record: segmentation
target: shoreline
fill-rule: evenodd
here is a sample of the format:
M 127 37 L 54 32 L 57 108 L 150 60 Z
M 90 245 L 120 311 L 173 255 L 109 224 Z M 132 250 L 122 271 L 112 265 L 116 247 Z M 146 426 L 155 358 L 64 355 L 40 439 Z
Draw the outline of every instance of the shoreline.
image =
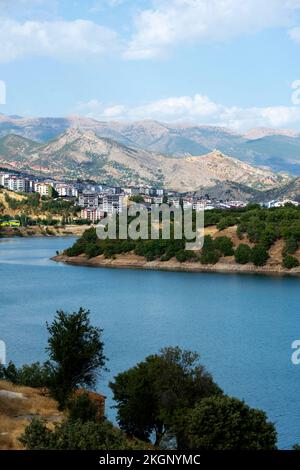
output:
M 75 266 L 81 266 L 97 268 L 129 269 L 162 271 L 173 272 L 208 273 L 231 274 L 255 274 L 271 276 L 300 276 L 300 267 L 289 270 L 282 268 L 282 266 L 276 266 L 266 265 L 261 267 L 257 267 L 253 265 L 240 265 L 233 263 L 221 261 L 214 265 L 202 265 L 199 263 L 187 262 L 181 263 L 175 260 L 165 261 L 167 262 L 157 261 L 147 261 L 140 257 L 128 255 L 120 255 L 113 259 L 105 259 L 102 255 L 95 258 L 88 259 L 84 254 L 76 257 L 71 257 L 61 254 L 51 258 L 52 261 L 59 262 Z
M 45 226 L 30 226 L 24 227 L 22 226 L 14 228 L 12 227 L 1 227 L 0 233 L 1 239 L 20 238 L 41 238 L 46 237 L 50 238 L 59 237 L 80 237 L 89 226 L 85 225 L 66 225 L 65 227 Z

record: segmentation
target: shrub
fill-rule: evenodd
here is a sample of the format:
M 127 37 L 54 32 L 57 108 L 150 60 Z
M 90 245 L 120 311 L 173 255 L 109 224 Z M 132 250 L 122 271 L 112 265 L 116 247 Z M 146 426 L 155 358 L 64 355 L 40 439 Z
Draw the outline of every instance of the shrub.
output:
M 261 266 L 265 265 L 269 257 L 267 250 L 261 245 L 257 245 L 252 249 L 251 254 L 251 260 L 255 266 Z
M 215 264 L 219 261 L 220 257 L 220 256 L 219 252 L 215 251 L 205 251 L 205 252 L 201 254 L 200 259 L 201 263 L 204 264 Z
M 133 440 L 128 440 L 123 432 L 119 429 L 113 426 L 110 422 L 105 420 L 96 422 L 92 421 L 82 422 L 81 420 L 73 421 L 69 419 L 65 420 L 62 424 L 58 424 L 53 431 L 50 431 L 42 421 L 35 419 L 25 428 L 24 432 L 20 438 L 20 442 L 29 450 L 123 450 L 144 449 L 148 446 L 144 443 L 139 443 Z
M 289 269 L 291 269 L 299 266 L 299 262 L 298 259 L 290 255 L 284 256 L 282 264 L 284 268 Z
M 69 415 L 69 420 L 74 421 L 80 420 L 82 422 L 97 421 L 99 412 L 99 408 L 97 402 L 89 398 L 89 395 L 86 393 L 82 393 L 77 396 L 69 401 L 68 405 Z
M 235 261 L 239 264 L 246 264 L 250 262 L 251 258 L 251 249 L 248 245 L 244 244 L 240 244 L 237 248 L 235 252 Z
M 233 247 L 233 243 L 231 239 L 228 237 L 224 236 L 222 237 L 218 237 L 214 240 L 215 248 L 220 251 L 223 256 L 232 256 L 234 253 Z
M 187 250 L 183 250 L 178 252 L 177 251 L 176 258 L 180 263 L 192 260 L 196 260 L 197 258 L 197 254 L 196 256 L 195 252 Z

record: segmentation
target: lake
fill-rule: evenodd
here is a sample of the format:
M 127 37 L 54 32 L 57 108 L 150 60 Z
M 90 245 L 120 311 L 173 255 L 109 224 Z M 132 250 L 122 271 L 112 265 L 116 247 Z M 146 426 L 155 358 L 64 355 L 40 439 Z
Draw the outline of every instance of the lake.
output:
M 92 322 L 104 329 L 105 352 L 109 359 L 109 373 L 104 374 L 98 385 L 98 390 L 108 396 L 107 413 L 110 418 L 114 417 L 110 392 L 106 384 L 116 374 L 135 364 L 149 354 L 158 352 L 163 346 L 176 345 L 199 352 L 203 363 L 226 393 L 244 400 L 251 406 L 263 409 L 277 426 L 280 448 L 288 448 L 300 440 L 300 368 L 291 363 L 291 343 L 296 339 L 300 339 L 299 279 L 290 277 L 274 277 L 232 274 L 184 273 L 107 269 L 72 266 L 55 263 L 50 260 L 57 250 L 61 250 L 73 244 L 73 238 L 16 238 L 0 240 L 0 338 L 6 342 L 8 360 L 12 360 L 19 365 L 45 359 L 45 348 L 47 337 L 45 322 L 51 322 L 57 309 L 73 311 L 82 306 L 90 309 Z

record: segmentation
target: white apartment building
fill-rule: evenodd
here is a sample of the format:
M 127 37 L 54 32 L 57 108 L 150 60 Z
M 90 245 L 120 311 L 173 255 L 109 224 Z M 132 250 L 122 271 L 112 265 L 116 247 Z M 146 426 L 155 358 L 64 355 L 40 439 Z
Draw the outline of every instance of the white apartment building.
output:
M 99 198 L 99 208 L 104 212 L 108 214 L 116 213 L 120 213 L 123 211 L 124 201 L 124 197 L 120 195 L 101 195 Z
M 61 183 L 59 183 L 55 185 L 55 188 L 57 192 L 60 197 L 78 197 L 78 191 L 73 185 Z
M 0 184 L 7 189 L 16 192 L 29 192 L 33 190 L 33 183 L 30 179 L 9 174 L 2 174 L 0 178 Z
M 52 187 L 50 184 L 41 182 L 37 182 L 39 183 L 35 183 L 34 190 L 35 188 L 35 192 L 39 193 L 42 196 L 49 196 L 51 195 Z

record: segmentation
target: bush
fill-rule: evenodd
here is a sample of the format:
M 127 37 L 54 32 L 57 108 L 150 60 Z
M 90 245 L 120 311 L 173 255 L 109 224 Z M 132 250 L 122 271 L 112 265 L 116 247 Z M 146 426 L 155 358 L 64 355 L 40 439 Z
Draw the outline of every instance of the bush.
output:
M 69 420 L 74 421 L 80 420 L 82 422 L 97 421 L 99 412 L 99 408 L 97 402 L 89 398 L 89 395 L 86 393 L 82 393 L 77 396 L 69 401 L 68 405 L 69 415 Z
M 215 248 L 220 251 L 223 256 L 232 256 L 234 253 L 233 247 L 233 243 L 231 239 L 225 236 L 221 237 L 216 237 L 214 241 Z
M 297 250 L 298 248 L 298 243 L 296 239 L 292 237 L 291 237 L 286 240 L 285 245 L 283 252 L 283 256 L 290 255 L 294 254 Z
M 246 264 L 250 262 L 251 258 L 251 249 L 248 245 L 244 244 L 240 244 L 237 248 L 235 252 L 235 261 L 239 264 Z
M 257 245 L 252 249 L 251 254 L 251 260 L 255 266 L 261 266 L 265 265 L 269 257 L 269 255 L 267 251 L 264 247 L 260 245 Z
M 291 269 L 299 266 L 299 262 L 298 259 L 290 255 L 288 255 L 283 258 L 282 266 L 287 269 Z
M 203 253 L 202 253 L 200 257 L 200 260 L 202 264 L 215 264 L 219 261 L 220 257 L 220 256 L 219 252 L 215 251 L 208 251 Z
M 197 258 L 197 256 L 195 252 L 187 250 L 183 251 L 181 251 L 177 252 L 176 257 L 177 260 L 182 263 L 183 262 L 194 260 L 198 259 Z
M 89 421 L 83 422 L 79 420 L 75 421 L 68 419 L 61 424 L 56 425 L 54 430 L 50 431 L 42 421 L 35 419 L 25 428 L 24 432 L 20 438 L 20 442 L 29 450 L 126 450 L 143 449 L 147 448 L 147 444 L 128 440 L 123 432 L 119 429 L 115 427 L 108 421 L 104 420 L 100 422 Z

